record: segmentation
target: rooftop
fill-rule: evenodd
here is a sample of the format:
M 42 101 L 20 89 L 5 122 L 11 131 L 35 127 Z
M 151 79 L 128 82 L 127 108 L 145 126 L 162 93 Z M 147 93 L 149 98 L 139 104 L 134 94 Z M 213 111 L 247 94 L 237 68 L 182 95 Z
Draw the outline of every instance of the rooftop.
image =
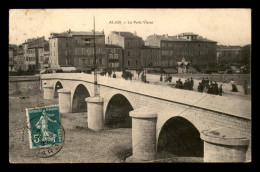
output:
M 192 41 L 182 36 L 189 36 L 191 35 L 198 36 L 197 38 L 198 39 L 193 41 L 209 42 L 215 42 L 217 41 L 213 41 L 206 38 L 204 38 L 201 36 L 199 36 L 198 35 L 191 32 L 187 32 L 189 33 L 182 33 L 175 36 L 168 36 L 168 34 L 160 35 L 155 34 L 153 35 L 147 36 L 150 37 L 155 37 L 160 40 L 171 41 Z
M 114 33 L 125 38 L 142 38 L 138 36 L 137 35 L 130 32 L 124 32 L 118 31 L 120 32 L 116 31 L 113 31 L 113 33 Z
M 61 33 L 50 33 L 51 36 L 56 37 L 66 37 L 81 36 L 88 36 L 93 35 L 95 34 L 91 31 L 73 31 L 69 30 Z M 97 31 L 96 30 L 95 35 L 104 35 L 104 32 L 101 32 Z
M 105 48 L 123 48 L 121 46 L 110 44 L 105 44 Z

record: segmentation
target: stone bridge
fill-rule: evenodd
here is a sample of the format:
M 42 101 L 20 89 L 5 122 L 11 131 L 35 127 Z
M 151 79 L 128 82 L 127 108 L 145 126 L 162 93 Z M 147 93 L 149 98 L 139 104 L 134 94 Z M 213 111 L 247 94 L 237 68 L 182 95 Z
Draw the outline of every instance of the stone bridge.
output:
M 155 124 L 156 130 L 156 143 L 157 151 L 162 150 L 173 151 L 172 144 L 176 143 L 179 151 L 182 149 L 187 152 L 193 152 L 193 155 L 200 156 L 205 150 L 200 135 L 202 131 L 214 128 L 225 128 L 230 129 L 244 138 L 249 139 L 249 145 L 246 154 L 246 160 L 251 161 L 251 101 L 222 96 L 213 95 L 163 86 L 125 80 L 121 78 L 112 78 L 104 76 L 98 76 L 98 88 L 100 97 L 104 99 L 103 110 L 103 117 L 105 125 L 116 127 L 131 127 L 132 121 L 129 115 L 130 111 L 144 108 L 157 114 L 157 120 Z M 74 112 L 87 111 L 87 104 L 84 98 L 94 96 L 94 76 L 90 74 L 80 73 L 54 73 L 52 74 L 45 74 L 41 76 L 41 86 L 45 88 L 45 92 L 49 98 L 53 98 L 57 97 L 57 89 L 62 88 L 65 90 L 69 90 L 70 94 L 69 111 Z M 179 156 L 189 156 L 184 153 Z M 179 152 L 174 153 L 178 155 Z

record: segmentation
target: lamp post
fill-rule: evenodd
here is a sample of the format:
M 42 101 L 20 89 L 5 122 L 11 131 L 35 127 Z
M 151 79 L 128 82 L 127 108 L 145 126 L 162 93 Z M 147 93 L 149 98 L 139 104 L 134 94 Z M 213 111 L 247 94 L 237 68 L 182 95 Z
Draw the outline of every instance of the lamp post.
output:
M 96 56 L 96 51 L 95 36 L 95 17 L 93 17 L 94 19 L 94 96 L 98 96 L 98 91 L 97 88 L 98 90 L 97 85 L 97 71 Z

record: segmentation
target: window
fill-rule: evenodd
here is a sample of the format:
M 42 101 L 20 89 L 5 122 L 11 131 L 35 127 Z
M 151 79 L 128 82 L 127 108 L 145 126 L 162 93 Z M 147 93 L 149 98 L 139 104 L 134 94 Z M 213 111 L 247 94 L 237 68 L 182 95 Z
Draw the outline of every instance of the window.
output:
M 115 49 L 111 49 L 111 53 L 115 53 Z
M 199 46 L 200 48 L 200 43 Z
M 130 52 L 128 50 L 128 56 L 130 56 Z
M 86 64 L 85 63 L 85 59 L 82 59 L 82 65 Z
M 208 47 L 207 44 L 204 46 Z
M 114 59 L 118 59 L 118 54 L 114 54 Z
M 113 54 L 109 54 L 109 59 L 113 59 Z
M 55 50 L 54 52 L 54 57 L 55 55 Z
M 127 44 L 129 48 L 129 43 L 130 45 L 129 40 L 127 43 Z
M 128 66 L 130 66 L 130 60 L 128 60 Z
M 55 46 L 55 41 L 54 43 L 54 48 Z
M 90 59 L 88 59 L 88 64 L 90 64 Z
M 69 47 L 69 45 L 67 41 L 66 43 L 66 47 Z
M 138 61 L 136 59 L 136 65 L 138 65 Z

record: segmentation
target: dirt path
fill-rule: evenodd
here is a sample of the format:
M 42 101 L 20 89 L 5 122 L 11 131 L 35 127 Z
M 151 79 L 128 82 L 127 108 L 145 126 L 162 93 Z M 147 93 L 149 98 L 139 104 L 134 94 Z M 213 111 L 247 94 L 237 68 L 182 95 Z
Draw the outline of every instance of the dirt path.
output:
M 52 157 L 46 158 L 42 158 L 35 156 L 35 151 L 29 149 L 29 144 L 27 131 L 26 127 L 26 123 L 25 108 L 29 107 L 33 107 L 43 105 L 48 105 L 57 104 L 59 100 L 42 100 L 42 93 L 38 92 L 34 92 L 34 93 L 18 95 L 10 95 L 9 100 L 9 157 L 11 163 L 49 163 L 47 162 L 57 163 L 61 162 L 66 163 L 77 163 L 100 162 L 122 162 L 127 157 L 132 154 L 131 133 L 131 128 L 107 130 L 96 132 L 83 128 L 69 129 L 65 130 L 65 143 L 63 147 L 60 152 Z

